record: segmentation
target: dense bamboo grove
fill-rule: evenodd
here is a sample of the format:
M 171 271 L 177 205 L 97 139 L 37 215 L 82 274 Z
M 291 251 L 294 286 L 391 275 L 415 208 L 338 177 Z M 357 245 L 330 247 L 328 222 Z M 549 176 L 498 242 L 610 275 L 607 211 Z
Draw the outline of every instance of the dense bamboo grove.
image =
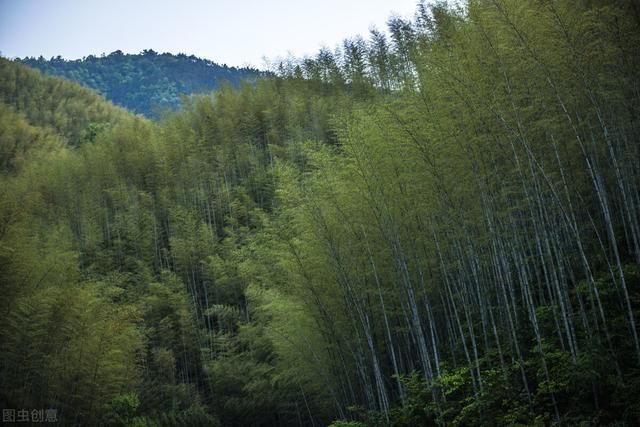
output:
M 158 124 L 130 116 L 90 123 L 81 135 L 33 118 L 28 102 L 14 103 L 3 85 L 2 146 L 21 148 L 3 153 L 0 192 L 0 267 L 3 297 L 0 320 L 0 403 L 5 407 L 57 408 L 63 424 L 152 425 L 456 425 L 639 424 L 640 344 L 638 326 L 640 305 L 640 8 L 633 1 L 469 0 L 464 6 L 418 5 L 415 20 L 389 19 L 389 37 L 380 32 L 345 41 L 335 52 L 325 49 L 313 57 L 274 66 L 277 76 L 194 100 Z M 25 101 L 40 93 L 43 78 L 35 73 L 17 89 Z M 3 72 L 26 73 L 21 65 L 2 61 Z

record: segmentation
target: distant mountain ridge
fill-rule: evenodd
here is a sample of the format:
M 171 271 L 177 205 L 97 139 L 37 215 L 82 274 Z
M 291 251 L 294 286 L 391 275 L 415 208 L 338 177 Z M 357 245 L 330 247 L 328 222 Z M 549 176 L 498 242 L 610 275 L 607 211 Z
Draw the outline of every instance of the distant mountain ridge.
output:
M 191 55 L 182 54 L 158 53 L 152 50 L 145 50 L 138 54 L 125 54 L 120 50 L 98 57 L 91 55 L 79 60 L 67 60 L 59 56 L 51 59 L 27 57 L 19 61 L 47 74 L 61 77 L 78 82 L 97 91 L 115 104 L 151 118 L 157 117 L 162 110 L 176 110 L 181 105 L 181 96 L 214 91 L 227 82 L 236 88 L 242 80 L 254 81 L 266 73 L 256 69 L 230 67 Z

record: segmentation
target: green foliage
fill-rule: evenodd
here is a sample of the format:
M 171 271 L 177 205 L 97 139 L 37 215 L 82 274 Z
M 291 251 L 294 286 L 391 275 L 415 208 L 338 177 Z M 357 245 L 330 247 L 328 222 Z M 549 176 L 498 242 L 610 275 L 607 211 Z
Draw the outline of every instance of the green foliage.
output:
M 10 61 L 4 58 L 0 58 L 0 98 L 5 105 L 2 109 L 4 115 L 7 107 L 26 118 L 29 125 L 48 130 L 51 129 L 66 140 L 67 144 L 74 146 L 78 145 L 86 139 L 85 134 L 90 125 L 98 125 L 115 124 L 128 118 L 125 111 L 107 102 L 96 93 L 75 83 L 56 78 L 42 76 L 40 72 L 14 61 Z
M 357 421 L 346 421 L 339 420 L 332 422 L 329 427 L 363 427 L 367 425 Z
M 42 57 L 36 58 L 23 58 L 21 62 L 46 74 L 65 78 L 77 82 L 98 92 L 115 104 L 150 118 L 158 118 L 160 114 L 166 110 L 174 110 L 182 105 L 182 97 L 200 93 L 212 92 L 227 83 L 237 88 L 242 80 L 253 80 L 265 74 L 255 69 L 230 67 L 207 60 L 183 54 L 174 55 L 167 53 L 158 54 L 152 50 L 146 50 L 138 54 L 123 54 L 120 50 L 98 57 L 90 56 L 77 60 L 65 60 L 59 57 L 48 60 Z
M 277 74 L 184 100 L 184 109 L 155 122 L 128 114 L 78 85 L 43 75 L 16 62 L 0 60 L 0 360 L 0 405 L 11 408 L 56 408 L 64 425 L 337 425 L 636 425 L 640 417 L 640 348 L 637 329 L 640 301 L 640 232 L 638 124 L 640 37 L 633 7 L 627 2 L 476 0 L 459 7 L 419 4 L 415 20 L 390 19 L 390 38 L 375 30 L 368 40 L 347 40 L 338 55 L 323 49 L 316 56 L 279 65 Z M 196 91 L 195 83 L 219 68 L 200 59 L 146 52 L 140 55 L 113 54 L 81 61 L 32 60 L 54 74 L 59 71 L 121 98 L 146 112 L 157 103 L 173 106 L 178 93 Z M 197 67 L 191 86 L 179 86 L 177 76 Z
M 0 126 L 3 130 L 0 140 L 0 172 L 4 174 L 19 172 L 22 167 L 36 156 L 43 155 L 60 148 L 64 143 L 62 139 L 49 130 L 30 125 L 26 119 L 21 115 L 16 113 L 4 103 L 0 105 Z
M 104 415 L 102 421 L 106 426 L 128 426 L 135 425 L 134 421 L 135 414 L 140 402 L 135 394 L 127 394 L 125 395 L 120 395 L 115 397 L 105 405 Z

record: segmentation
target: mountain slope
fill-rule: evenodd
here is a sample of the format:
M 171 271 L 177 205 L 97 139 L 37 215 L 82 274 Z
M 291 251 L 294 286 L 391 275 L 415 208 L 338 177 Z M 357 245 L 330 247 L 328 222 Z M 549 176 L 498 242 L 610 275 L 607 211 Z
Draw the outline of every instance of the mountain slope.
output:
M 90 126 L 98 126 L 103 124 L 119 122 L 130 115 L 123 109 L 115 106 L 93 91 L 75 83 L 44 75 L 38 71 L 16 62 L 0 58 L 0 100 L 10 109 L 25 116 L 30 125 L 45 128 L 49 128 L 67 140 L 70 145 L 77 145 L 86 137 Z
M 16 112 L 10 107 L 3 103 L 0 103 L 0 129 L 2 129 L 2 133 L 0 133 L 0 171 L 5 173 L 19 171 L 24 163 L 25 164 L 33 152 L 42 151 L 44 150 L 49 151 L 57 148 L 63 145 L 62 139 L 52 131 L 38 127 L 32 126 L 24 116 Z
M 640 425 L 640 211 L 640 31 L 631 6 L 616 6 L 614 0 L 592 2 L 519 0 L 473 0 L 463 15 L 458 8 L 420 5 L 415 21 L 389 20 L 390 38 L 374 30 L 369 40 L 348 40 L 336 54 L 326 51 L 280 68 L 282 74 L 188 99 L 183 110 L 156 122 L 129 115 L 113 125 L 90 122 L 77 147 L 60 146 L 32 126 L 47 105 L 62 133 L 75 119 L 40 86 L 56 81 L 31 71 L 0 115 L 0 136 L 15 135 L 5 145 L 16 153 L 12 171 L 0 176 L 0 400 L 2 408 L 51 408 L 61 425 L 232 426 L 330 425 L 334 426 Z M 25 143 L 43 155 L 22 155 Z M 61 82 L 77 97 L 77 85 Z
M 182 95 L 211 92 L 227 82 L 236 88 L 243 79 L 253 80 L 264 74 L 254 69 L 229 67 L 207 60 L 183 54 L 173 55 L 168 53 L 158 54 L 152 50 L 146 50 L 139 54 L 127 54 L 117 51 L 102 57 L 89 56 L 81 60 L 68 60 L 58 57 L 47 60 L 43 58 L 24 58 L 22 62 L 45 73 L 62 77 L 78 82 L 97 91 L 113 102 L 134 112 L 143 114 L 148 117 L 156 117 L 161 110 L 170 109 L 174 110 L 179 107 Z

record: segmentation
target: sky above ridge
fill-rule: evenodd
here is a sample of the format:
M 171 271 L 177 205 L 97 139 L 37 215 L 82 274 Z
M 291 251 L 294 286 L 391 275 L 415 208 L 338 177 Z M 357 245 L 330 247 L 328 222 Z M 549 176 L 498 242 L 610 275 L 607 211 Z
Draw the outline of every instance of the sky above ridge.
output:
M 70 60 L 120 50 L 126 53 L 138 53 L 145 49 L 163 52 L 191 54 L 232 66 L 251 66 L 265 69 L 264 57 L 274 61 L 292 55 L 298 57 L 314 54 L 321 47 L 335 48 L 344 39 L 360 34 L 366 38 L 370 28 L 385 29 L 388 18 L 393 14 L 408 18 L 413 16 L 418 0 L 234 0 L 17 0 L 0 0 L 0 54 L 5 57 L 43 56 L 47 58 L 59 55 Z

